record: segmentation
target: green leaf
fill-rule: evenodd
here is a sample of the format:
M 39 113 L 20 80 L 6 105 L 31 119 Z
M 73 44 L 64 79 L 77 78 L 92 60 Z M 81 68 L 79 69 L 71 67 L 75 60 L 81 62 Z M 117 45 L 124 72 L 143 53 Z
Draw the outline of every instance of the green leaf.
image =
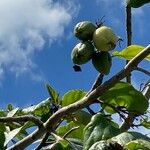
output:
M 67 137 L 72 138 L 82 139 L 81 140 L 83 139 L 83 130 L 85 126 L 84 125 L 80 125 L 80 126 L 72 121 L 67 124 L 63 126 L 61 126 L 56 130 L 57 134 L 62 136 L 70 130 L 75 127 L 79 126 L 79 128 L 71 132 Z
M 134 140 L 130 142 L 125 145 L 124 148 L 127 150 L 150 150 L 150 142 L 143 140 Z
M 36 105 L 31 106 L 24 109 L 22 109 L 21 113 L 25 115 L 30 114 L 37 116 L 41 116 L 50 112 L 50 110 L 51 98 L 50 100 L 49 98 L 45 100 Z
M 119 144 L 123 146 L 131 141 L 136 140 L 144 140 L 148 142 L 150 142 L 150 138 L 145 135 L 142 134 L 137 132 L 124 132 L 120 134 L 115 137 L 111 138 L 111 141 L 117 142 Z
M 120 51 L 115 51 L 113 52 L 113 56 L 117 56 L 117 57 L 126 59 L 127 60 L 131 60 L 133 58 L 144 49 L 144 47 L 139 45 L 132 45 L 130 46 L 129 46 L 121 51 L 119 52 Z M 149 55 L 144 59 L 149 60 L 150 60 L 150 55 Z
M 4 144 L 5 140 L 5 136 L 4 133 L 6 129 L 4 124 L 2 123 L 0 123 L 0 148 L 1 150 L 5 150 Z
M 122 107 L 126 107 L 127 110 L 132 112 L 141 113 L 145 113 L 145 112 L 148 108 L 149 104 L 147 99 L 144 97 L 142 93 L 136 90 L 131 84 L 123 82 L 118 82 L 111 88 L 103 94 L 100 98 L 100 99 L 106 103 L 108 103 L 102 106 L 107 111 L 110 113 L 115 113 L 115 111 L 113 111 L 111 107 L 110 107 L 106 105 L 108 104 L 114 106 L 115 107 L 121 106 Z
M 3 133 L 5 134 L 5 141 L 4 146 L 6 146 L 17 134 L 21 131 L 22 127 L 15 129 L 11 131 Z
M 75 150 L 83 150 L 83 144 L 82 140 L 73 138 L 66 138 L 68 142 L 69 140 L 69 143 L 71 143 L 71 145 L 74 149 Z
M 99 113 L 95 115 L 92 118 L 90 123 L 88 124 L 87 125 L 84 129 L 84 150 L 89 150 L 90 147 L 96 142 L 101 140 L 105 140 L 110 138 L 114 136 L 119 134 L 120 133 L 119 126 L 117 129 L 117 124 L 113 122 L 105 116 L 103 114 Z
M 144 119 L 140 121 L 142 126 L 143 126 L 148 129 L 150 129 L 150 119 L 149 121 L 147 117 L 146 119 Z
M 0 117 L 6 117 L 7 116 L 7 112 L 4 110 L 0 110 Z
M 57 93 L 57 92 L 53 87 L 48 84 L 46 84 L 46 87 L 49 94 L 52 100 L 55 104 L 60 104 L 61 102 L 61 98 L 59 97 L 59 93 Z
M 82 91 L 84 90 L 79 90 L 75 89 L 77 90 L 71 90 L 64 94 L 63 98 L 62 99 L 62 106 L 66 106 L 79 100 L 85 96 L 86 92 Z
M 149 3 L 150 1 L 150 0 L 126 0 L 128 6 L 135 8 L 138 8 L 144 5 L 145 4 Z
M 20 108 L 16 108 L 8 112 L 7 117 L 12 117 L 16 114 L 19 109 Z
M 90 122 L 92 115 L 87 112 L 83 110 L 78 110 L 80 111 L 77 111 L 71 115 L 71 121 L 72 119 L 75 123 L 80 125 L 81 124 L 86 125 Z

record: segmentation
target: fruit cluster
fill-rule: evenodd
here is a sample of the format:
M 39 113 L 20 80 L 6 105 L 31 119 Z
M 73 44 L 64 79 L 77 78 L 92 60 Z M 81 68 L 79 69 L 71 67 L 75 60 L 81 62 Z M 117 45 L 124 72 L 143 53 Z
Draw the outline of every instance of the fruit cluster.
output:
M 95 25 L 89 21 L 84 21 L 77 23 L 75 27 L 74 28 L 74 34 L 80 41 L 73 49 L 71 54 L 71 58 L 76 67 L 76 65 L 81 65 L 86 63 L 90 60 L 92 59 L 92 63 L 96 70 L 101 73 L 106 75 L 110 72 L 111 64 L 111 56 L 109 52 L 115 48 L 117 41 L 118 43 L 119 38 L 112 30 L 111 28 L 103 25 Z M 75 69 L 75 71 L 79 71 L 77 70 Z

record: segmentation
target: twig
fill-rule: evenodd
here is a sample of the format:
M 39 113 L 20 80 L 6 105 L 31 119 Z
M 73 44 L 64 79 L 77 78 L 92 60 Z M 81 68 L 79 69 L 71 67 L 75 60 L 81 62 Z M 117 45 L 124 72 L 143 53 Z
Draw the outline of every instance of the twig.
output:
M 24 122 L 31 121 L 35 123 L 36 125 L 40 127 L 43 126 L 43 122 L 36 117 L 27 115 L 23 116 L 13 117 L 0 117 L 0 122 L 6 123 L 9 122 Z
M 41 150 L 42 146 L 43 147 L 47 140 L 50 134 L 48 131 L 43 138 L 41 142 L 37 147 L 37 148 L 34 149 L 36 150 Z
M 92 87 L 86 95 L 87 96 L 95 89 L 102 84 L 103 79 L 104 75 L 105 74 L 98 74 L 98 75 L 93 85 L 92 86 Z M 92 115 L 96 114 L 95 113 L 88 105 L 86 108 L 90 113 Z
M 87 95 L 99 86 L 101 85 L 103 80 L 104 74 L 98 74 L 98 75 L 93 85 L 92 86 L 92 87 L 87 94 Z
M 135 70 L 142 72 L 147 75 L 150 76 L 150 71 L 144 69 L 139 67 L 135 67 Z
M 126 26 L 127 40 L 127 46 L 130 46 L 132 42 L 132 25 L 131 18 L 132 20 L 131 16 L 132 18 L 131 7 L 127 5 L 126 8 Z M 126 79 L 128 83 L 131 83 L 131 74 L 127 75 Z M 126 64 L 129 62 L 127 59 Z
M 124 121 L 120 128 L 120 130 L 124 132 L 128 130 L 132 125 L 134 121 L 135 117 L 135 114 L 133 113 L 129 113 L 127 117 Z
M 87 96 L 84 97 L 80 100 L 74 103 L 60 109 L 55 113 L 44 123 L 44 127 L 36 129 L 34 132 L 23 139 L 19 141 L 19 142 L 7 149 L 8 150 L 17 150 L 24 149 L 32 143 L 43 136 L 46 132 L 46 130 L 52 130 L 60 119 L 66 115 L 70 113 L 74 112 L 87 106 L 93 102 L 96 99 L 113 86 L 119 81 L 125 78 L 130 72 L 134 70 L 134 67 L 138 65 L 146 56 L 150 54 L 150 45 L 149 45 L 145 48 L 137 55 L 131 60 L 129 62 L 123 69 L 107 81 L 106 81 L 101 85 L 99 86 L 94 90 Z
M 95 115 L 95 112 L 89 107 L 91 106 L 87 106 L 86 108 L 89 112 L 91 115 Z
M 68 131 L 68 132 L 64 134 L 62 138 L 65 139 L 69 134 L 75 130 L 76 130 L 80 127 L 79 126 L 75 126 L 77 127 L 74 127 Z
M 150 97 L 150 79 L 145 85 L 142 91 L 143 94 L 149 101 Z

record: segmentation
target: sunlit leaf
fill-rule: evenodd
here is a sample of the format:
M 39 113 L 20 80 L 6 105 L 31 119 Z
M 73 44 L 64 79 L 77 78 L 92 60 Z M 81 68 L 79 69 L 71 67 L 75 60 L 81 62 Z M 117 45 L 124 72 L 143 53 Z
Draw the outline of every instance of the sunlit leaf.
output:
M 130 60 L 134 57 L 144 49 L 144 47 L 139 45 L 132 45 L 130 46 L 129 46 L 121 51 L 115 51 L 113 52 L 113 56 L 118 56 L 116 57 L 127 59 L 125 60 Z M 150 61 L 150 55 L 148 55 L 145 59 Z
M 131 84 L 125 82 L 119 82 L 115 84 L 114 86 L 107 91 L 100 98 L 102 101 L 104 101 L 104 103 L 107 103 L 105 105 L 102 106 L 104 108 L 106 107 L 106 109 L 104 110 L 109 111 L 110 110 L 110 112 L 109 113 L 114 113 L 115 111 L 113 111 L 113 109 L 112 109 L 113 107 L 126 107 L 127 110 L 132 112 L 136 112 L 136 113 L 144 113 L 148 109 L 148 106 L 149 106 L 148 100 L 146 99 L 146 97 L 144 97 L 142 93 L 136 90 Z M 111 105 L 111 106 L 107 106 L 107 104 Z M 114 106 L 111 108 L 111 106 Z
M 61 135 L 62 136 L 66 133 L 73 128 L 78 126 L 78 124 L 77 124 L 72 121 L 67 124 L 63 126 L 61 126 L 56 130 L 58 135 Z M 72 138 L 83 139 L 83 130 L 85 126 L 84 125 L 80 125 L 79 128 L 76 129 L 70 133 L 67 137 Z
M 86 92 L 82 91 L 83 90 L 79 90 L 75 89 L 77 90 L 71 90 L 64 94 L 64 95 L 62 99 L 62 106 L 66 106 L 79 100 L 85 96 Z
M 143 140 L 134 140 L 128 143 L 124 146 L 126 148 L 124 149 L 131 150 L 150 150 L 150 142 Z

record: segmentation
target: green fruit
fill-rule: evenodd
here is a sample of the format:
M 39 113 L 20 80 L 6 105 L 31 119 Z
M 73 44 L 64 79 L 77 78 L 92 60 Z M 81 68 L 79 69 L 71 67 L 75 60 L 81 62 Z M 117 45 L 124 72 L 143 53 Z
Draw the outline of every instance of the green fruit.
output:
M 83 64 L 87 62 L 91 59 L 94 52 L 94 47 L 91 42 L 87 41 L 88 42 L 83 42 L 76 45 L 73 49 L 71 54 L 71 58 L 74 64 L 78 64 L 79 65 Z
M 109 53 L 107 52 L 96 52 L 93 56 L 92 61 L 93 65 L 97 71 L 99 71 L 101 73 L 106 75 L 109 74 L 112 63 L 111 57 Z
M 127 0 L 127 5 L 131 7 L 136 8 L 140 7 L 145 4 L 150 2 L 150 0 Z
M 91 23 L 92 22 L 86 21 L 82 21 L 84 22 L 80 22 L 75 26 L 74 31 L 74 35 L 79 39 L 83 41 L 92 40 L 93 34 L 96 29 L 96 26 Z
M 115 34 L 112 30 L 111 28 L 104 26 L 101 27 L 97 29 L 96 30 L 93 35 L 93 40 L 94 44 L 97 49 L 97 50 L 104 51 L 109 51 L 114 49 L 119 38 Z

